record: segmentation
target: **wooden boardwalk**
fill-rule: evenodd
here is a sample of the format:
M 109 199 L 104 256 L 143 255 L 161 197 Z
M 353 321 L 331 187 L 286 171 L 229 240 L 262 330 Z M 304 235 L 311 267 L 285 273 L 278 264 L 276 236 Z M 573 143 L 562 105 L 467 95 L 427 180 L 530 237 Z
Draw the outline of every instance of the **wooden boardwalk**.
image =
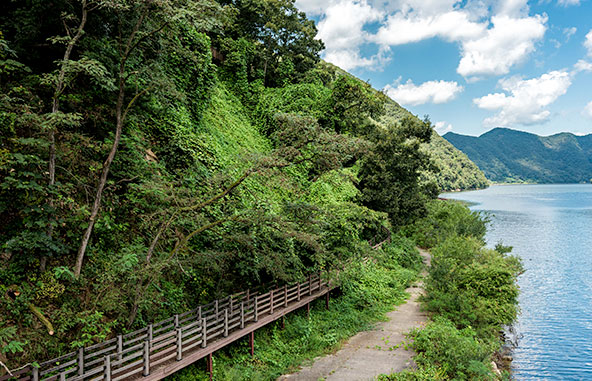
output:
M 249 334 L 253 351 L 254 331 L 301 307 L 308 306 L 311 301 L 326 295 L 328 307 L 329 293 L 333 286 L 319 273 L 309 277 L 307 281 L 273 289 L 264 294 L 244 292 L 238 293 L 134 331 L 42 363 L 39 368 L 28 366 L 10 375 L 0 376 L 0 381 L 15 379 L 21 381 L 104 380 L 109 381 L 132 380 L 158 380 L 172 374 L 202 358 L 208 357 L 208 366 L 211 375 L 211 357 L 212 353 Z

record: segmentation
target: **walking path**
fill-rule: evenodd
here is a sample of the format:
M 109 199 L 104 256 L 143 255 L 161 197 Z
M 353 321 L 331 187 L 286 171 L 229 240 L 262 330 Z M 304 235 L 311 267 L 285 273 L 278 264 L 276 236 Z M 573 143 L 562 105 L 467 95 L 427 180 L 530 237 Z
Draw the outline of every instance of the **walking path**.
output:
M 412 366 L 413 351 L 404 349 L 405 334 L 413 328 L 418 327 L 427 321 L 427 317 L 420 309 L 418 298 L 423 291 L 421 282 L 405 290 L 411 295 L 407 302 L 387 314 L 388 321 L 378 324 L 373 330 L 361 332 L 353 337 L 336 353 L 315 359 L 313 364 L 303 368 L 296 373 L 282 376 L 277 380 L 282 381 L 314 381 L 321 380 L 332 381 L 349 380 L 370 380 L 381 374 L 388 374 L 401 371 Z M 429 266 L 431 257 L 427 251 L 419 250 L 425 262 Z M 425 272 L 420 275 L 425 276 Z

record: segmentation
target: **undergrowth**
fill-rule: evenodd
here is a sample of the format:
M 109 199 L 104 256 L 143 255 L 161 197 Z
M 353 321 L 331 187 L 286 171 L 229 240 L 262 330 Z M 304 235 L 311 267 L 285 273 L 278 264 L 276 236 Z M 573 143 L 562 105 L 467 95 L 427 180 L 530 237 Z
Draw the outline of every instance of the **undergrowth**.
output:
M 285 317 L 285 328 L 281 330 L 281 322 L 277 321 L 255 332 L 255 351 L 254 358 L 250 354 L 247 336 L 213 355 L 213 371 L 215 380 L 273 380 L 283 374 L 297 370 L 298 366 L 318 356 L 336 351 L 349 338 L 358 332 L 371 328 L 374 323 L 385 320 L 387 312 L 391 311 L 395 305 L 401 304 L 408 296 L 404 289 L 415 279 L 420 268 L 421 259 L 417 250 L 408 240 L 398 237 L 393 243 L 378 251 L 367 261 L 357 261 L 339 275 L 340 288 L 332 293 L 334 297 L 330 299 L 330 309 L 325 310 L 325 300 L 317 300 L 311 304 L 310 316 L 307 317 L 305 307 Z M 198 380 L 209 380 L 209 375 L 206 371 L 206 361 L 203 360 L 171 376 L 169 380 L 181 381 Z

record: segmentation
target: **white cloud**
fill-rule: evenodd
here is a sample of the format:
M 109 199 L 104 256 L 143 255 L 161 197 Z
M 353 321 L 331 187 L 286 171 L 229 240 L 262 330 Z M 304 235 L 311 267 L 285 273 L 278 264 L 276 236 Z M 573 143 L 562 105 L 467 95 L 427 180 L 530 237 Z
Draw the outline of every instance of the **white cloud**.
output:
M 461 56 L 457 71 L 470 82 L 478 80 L 485 76 L 507 74 L 513 66 L 519 63 L 535 50 L 535 44 L 543 37 L 546 30 L 547 15 L 529 16 L 528 0 L 391 0 L 297 0 L 296 5 L 303 11 L 320 16 L 318 37 L 327 45 L 322 58 L 350 70 L 359 67 L 376 68 L 388 61 L 390 57 L 388 48 L 434 38 L 459 44 Z M 369 32 L 378 26 L 376 33 Z M 367 51 L 378 52 L 369 55 Z
M 495 115 L 484 120 L 485 127 L 512 126 L 517 124 L 528 125 L 542 123 L 548 120 L 551 114 L 546 108 L 567 91 L 571 84 L 571 75 L 565 71 L 553 71 L 536 78 L 525 80 L 515 77 L 500 80 L 499 85 L 505 93 L 494 93 L 472 100 L 479 108 L 492 111 L 498 111 Z
M 422 17 L 414 12 L 407 14 L 400 12 L 388 17 L 386 24 L 380 28 L 374 40 L 381 44 L 394 45 L 398 45 L 416 42 L 429 38 L 438 37 L 448 41 L 456 41 L 480 36 L 486 28 L 486 24 L 471 21 L 469 13 L 460 11 L 451 11 L 432 16 Z
M 589 62 L 581 59 L 580 60 L 579 59 L 575 65 L 574 63 L 574 70 L 572 73 L 572 75 L 577 73 L 582 72 L 592 71 L 592 63 Z
M 445 103 L 455 98 L 459 93 L 463 91 L 463 87 L 456 82 L 441 81 L 431 81 L 425 82 L 418 86 L 414 84 L 410 79 L 406 83 L 402 84 L 395 83 L 396 87 L 388 85 L 384 88 L 387 95 L 403 105 L 416 105 L 428 103 Z
M 592 119 L 592 102 L 591 100 L 585 107 L 583 111 L 583 114 L 587 117 L 591 119 Z
M 451 124 L 444 121 L 439 121 L 434 124 L 434 127 L 436 131 L 439 135 L 443 135 L 447 133 L 448 132 L 452 131 L 453 128 Z
M 577 28 L 576 27 L 573 27 L 569 28 L 564 28 L 563 32 L 566 38 L 566 41 L 570 41 L 568 40 L 577 32 Z
M 363 30 L 364 26 L 368 23 L 378 21 L 383 18 L 383 14 L 379 11 L 373 8 L 365 2 L 358 2 L 351 0 L 333 4 L 324 9 L 324 18 L 319 22 L 318 26 L 319 32 L 317 37 L 324 41 L 326 48 L 324 58 L 328 61 L 348 70 L 358 67 L 368 67 L 380 63 L 384 63 L 383 57 L 379 56 L 387 51 L 384 47 L 379 53 L 373 57 L 367 58 L 361 56 L 360 50 L 360 46 L 368 42 L 370 37 L 369 33 Z
M 457 69 L 458 73 L 466 77 L 472 77 L 486 75 L 498 75 L 507 74 L 512 66 L 524 60 L 535 48 L 534 43 L 543 37 L 546 29 L 547 16 L 537 16 L 522 18 L 514 18 L 503 15 L 492 17 L 493 28 L 487 30 L 486 34 L 480 38 L 466 41 L 462 43 L 462 57 Z
M 586 41 L 585 39 L 584 45 L 587 49 L 588 51 L 588 55 L 592 57 L 592 29 L 587 33 L 586 37 Z
M 568 6 L 575 5 L 580 5 L 580 0 L 559 0 L 557 1 L 558 5 L 566 7 Z

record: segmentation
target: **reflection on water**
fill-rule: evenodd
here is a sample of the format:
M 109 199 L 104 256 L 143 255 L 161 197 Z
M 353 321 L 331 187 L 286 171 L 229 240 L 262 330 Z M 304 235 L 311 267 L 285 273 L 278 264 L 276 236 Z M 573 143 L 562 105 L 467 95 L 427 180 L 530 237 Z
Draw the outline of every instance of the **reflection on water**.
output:
M 514 360 L 513 365 L 514 377 L 519 380 L 550 379 L 592 379 L 592 185 L 515 185 L 511 186 L 493 186 L 486 190 L 446 194 L 442 196 L 473 202 L 471 209 L 490 213 L 491 222 L 487 236 L 488 245 L 493 246 L 500 241 L 514 247 L 513 253 L 522 257 L 526 271 L 519 279 L 521 313 L 515 328 L 518 338 L 518 345 L 513 354 Z

